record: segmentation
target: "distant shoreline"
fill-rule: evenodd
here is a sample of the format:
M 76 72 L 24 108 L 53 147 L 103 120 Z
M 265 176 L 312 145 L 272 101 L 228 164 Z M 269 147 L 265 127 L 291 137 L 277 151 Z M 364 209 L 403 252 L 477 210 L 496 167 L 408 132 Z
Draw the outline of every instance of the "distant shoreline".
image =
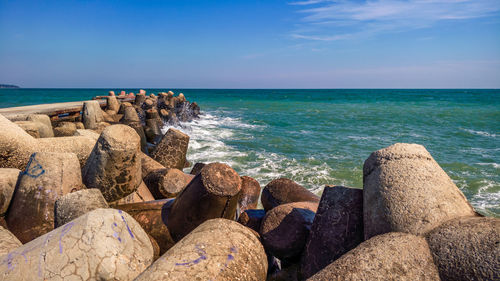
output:
M 2 84 L 0 84 L 0 89 L 19 89 L 20 87 L 16 85 Z

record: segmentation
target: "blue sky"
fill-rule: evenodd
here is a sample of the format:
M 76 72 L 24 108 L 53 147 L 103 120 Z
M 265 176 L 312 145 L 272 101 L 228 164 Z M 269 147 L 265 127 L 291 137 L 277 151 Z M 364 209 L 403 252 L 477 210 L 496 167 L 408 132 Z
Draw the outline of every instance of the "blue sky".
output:
M 92 87 L 195 88 L 500 88 L 500 0 L 436 0 L 306 1 L 123 1 L 21 1 L 0 0 L 0 83 L 18 84 L 24 87 Z

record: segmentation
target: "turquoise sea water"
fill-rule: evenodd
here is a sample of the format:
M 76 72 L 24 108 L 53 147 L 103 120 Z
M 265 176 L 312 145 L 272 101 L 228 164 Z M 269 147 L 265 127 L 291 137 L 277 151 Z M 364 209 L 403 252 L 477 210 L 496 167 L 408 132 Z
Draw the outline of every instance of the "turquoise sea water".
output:
M 500 216 L 500 90 L 225 90 L 173 89 L 174 93 L 183 92 L 190 101 L 196 101 L 204 113 L 201 119 L 181 127 L 191 136 L 188 158 L 191 162 L 211 162 L 216 161 L 228 163 L 240 174 L 254 177 L 263 185 L 273 179 L 281 176 L 290 178 L 317 192 L 326 184 L 362 187 L 362 170 L 363 162 L 371 152 L 398 142 L 418 143 L 424 145 L 463 192 L 477 210 L 489 215 Z M 106 95 L 109 89 L 33 89 L 5 90 L 0 91 L 0 107 L 89 99 L 96 95 Z M 149 89 L 154 92 L 170 89 Z M 126 91 L 137 92 L 137 88 Z

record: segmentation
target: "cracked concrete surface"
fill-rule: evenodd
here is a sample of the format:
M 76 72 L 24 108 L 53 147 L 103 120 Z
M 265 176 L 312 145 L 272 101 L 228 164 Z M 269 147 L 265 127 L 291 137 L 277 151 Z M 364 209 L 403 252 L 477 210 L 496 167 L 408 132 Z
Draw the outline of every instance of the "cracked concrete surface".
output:
M 176 129 L 170 128 L 167 132 L 162 138 L 160 142 L 155 149 L 152 154 L 152 158 L 157 161 L 161 164 L 166 168 L 174 168 L 178 169 L 182 171 L 186 160 L 186 155 L 188 147 L 189 140 L 189 136 Z

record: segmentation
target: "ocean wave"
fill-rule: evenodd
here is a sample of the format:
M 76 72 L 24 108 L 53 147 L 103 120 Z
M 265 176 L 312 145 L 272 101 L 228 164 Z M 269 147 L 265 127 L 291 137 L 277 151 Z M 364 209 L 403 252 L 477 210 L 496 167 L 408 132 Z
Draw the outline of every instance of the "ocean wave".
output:
M 478 210 L 488 214 L 491 212 L 488 210 L 500 210 L 500 206 L 499 206 L 498 202 L 500 202 L 500 189 L 499 191 L 500 184 L 494 181 L 485 179 L 481 181 L 482 186 L 478 190 L 476 194 L 474 194 L 470 201 L 473 206 Z M 491 214 L 494 215 L 494 213 Z
M 467 132 L 471 134 L 476 135 L 487 137 L 491 137 L 496 138 L 500 136 L 500 135 L 493 133 L 491 133 L 483 131 L 478 131 L 470 129 L 463 128 L 459 128 L 463 131 Z

